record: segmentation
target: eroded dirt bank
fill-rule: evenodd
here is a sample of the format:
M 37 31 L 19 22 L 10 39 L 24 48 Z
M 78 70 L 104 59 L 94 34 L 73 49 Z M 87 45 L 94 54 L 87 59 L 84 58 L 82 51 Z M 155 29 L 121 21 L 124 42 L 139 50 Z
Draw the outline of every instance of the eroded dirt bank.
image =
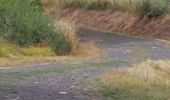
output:
M 59 14 L 61 18 L 62 17 L 68 17 L 72 19 L 77 21 L 77 23 L 94 27 L 110 31 L 115 32 L 119 32 L 132 35 L 139 36 L 150 37 L 154 37 L 163 39 L 170 40 L 170 15 L 165 15 L 154 18 L 150 20 L 147 16 L 143 16 L 141 15 L 128 12 L 118 11 L 113 12 L 111 11 L 96 11 L 92 10 L 90 11 L 80 10 L 66 9 L 59 12 L 60 13 L 55 13 L 57 17 Z M 54 16 L 53 14 L 52 16 Z

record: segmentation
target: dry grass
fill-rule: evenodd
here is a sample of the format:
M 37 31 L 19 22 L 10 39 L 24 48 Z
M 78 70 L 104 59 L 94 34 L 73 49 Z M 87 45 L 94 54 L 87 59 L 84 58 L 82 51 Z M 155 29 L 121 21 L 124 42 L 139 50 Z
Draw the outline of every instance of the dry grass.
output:
M 22 56 L 18 56 L 20 57 L 14 56 L 16 57 L 4 58 L 0 58 L 0 69 L 3 69 L 15 67 L 23 67 L 23 65 L 34 64 L 36 64 L 44 62 L 51 61 L 46 57 L 34 57 L 36 56 L 33 57 L 29 56 L 31 57 Z
M 69 41 L 69 42 L 71 45 L 72 46 L 71 55 L 75 56 L 88 57 L 93 58 L 100 57 L 101 55 L 101 50 L 100 52 L 99 48 L 96 47 L 94 43 L 91 42 L 87 43 L 81 43 L 77 37 L 76 35 L 77 27 L 75 24 L 76 21 L 74 20 L 70 21 L 72 20 L 68 18 L 69 19 L 64 19 L 56 20 L 55 23 L 56 30 L 65 36 L 67 41 Z
M 76 35 L 76 30 L 77 28 L 75 24 L 75 21 L 71 21 L 70 19 L 59 19 L 61 20 L 56 20 L 54 23 L 55 26 L 57 31 L 61 34 L 64 35 L 64 36 L 66 39 L 70 44 L 72 48 L 71 52 L 76 52 L 79 44 L 79 40 Z
M 44 63 L 49 62 L 55 62 L 70 61 L 76 61 L 81 59 L 85 59 L 83 57 L 69 56 L 54 56 L 50 57 L 38 56 L 14 56 L 16 57 L 4 58 L 0 58 L 0 69 L 12 68 L 19 67 L 27 67 L 23 65 L 28 65 L 29 68 L 29 65 L 36 64 Z
M 130 10 L 128 9 L 134 10 L 138 10 L 141 6 L 142 8 L 142 0 L 132 0 L 131 1 L 131 5 L 129 1 L 131 0 L 100 0 L 102 1 L 98 2 L 98 0 L 41 0 L 43 6 L 49 9 L 53 9 L 53 10 L 57 8 L 59 9 L 60 8 L 74 7 L 74 8 L 78 7 L 76 8 L 94 9 L 102 9 L 102 7 L 102 6 L 106 6 L 107 7 L 103 7 L 103 9 L 112 9 L 114 10 L 122 8 L 120 9 L 125 10 Z M 101 8 L 98 8 L 99 7 Z
M 94 43 L 90 42 L 91 43 L 81 43 L 78 47 L 77 51 L 72 53 L 72 55 L 83 57 L 92 58 L 98 58 L 102 56 L 102 51 L 98 48 L 96 47 Z
M 95 88 L 100 91 L 104 93 L 104 95 L 108 97 L 113 99 L 116 98 L 120 100 L 169 100 L 170 98 L 169 94 L 170 92 L 170 61 L 147 61 L 137 65 L 135 65 L 135 67 L 109 71 L 110 72 L 106 72 L 98 77 L 94 83 Z
M 116 4 L 118 8 L 119 9 L 124 10 L 126 10 L 124 11 L 129 10 L 133 12 L 141 12 L 143 8 L 143 1 L 141 0 L 131 0 L 131 4 L 129 1 L 130 0 L 115 0 Z
M 41 4 L 49 9 L 52 8 L 59 6 L 60 2 L 59 4 L 59 0 L 41 0 Z
M 20 67 L 24 65 L 33 64 L 35 64 L 52 61 L 54 62 L 69 61 L 76 61 L 82 59 L 92 59 L 97 58 L 101 56 L 101 51 L 96 47 L 92 44 L 87 43 L 81 43 L 81 45 L 79 45 L 78 50 L 70 55 L 66 56 L 54 56 L 54 54 L 51 50 L 50 48 L 46 47 L 39 47 L 21 48 L 11 48 L 16 50 L 17 51 L 9 52 L 5 51 L 5 55 L 3 50 L 3 56 L 0 57 L 0 69 L 3 68 L 7 68 L 8 66 L 13 67 Z
M 46 7 L 48 8 L 52 8 L 53 10 L 64 8 L 74 8 L 91 9 L 99 9 L 103 10 L 107 9 L 116 10 L 120 10 L 136 12 L 141 12 L 143 13 L 145 2 L 144 4 L 144 0 L 42 0 L 42 4 Z M 166 6 L 166 1 L 160 0 L 150 0 L 151 4 L 151 6 L 155 6 L 155 5 L 159 7 Z
M 20 66 L 30 64 L 35 64 L 39 63 L 52 61 L 56 62 L 65 61 L 73 61 L 75 60 L 96 58 L 101 56 L 101 51 L 92 43 L 79 43 L 78 41 L 79 45 L 76 48 L 70 55 L 66 56 L 55 56 L 54 52 L 48 47 L 25 47 L 23 48 L 17 47 L 13 45 L 7 43 L 3 44 L 1 42 L 0 51 L 0 68 L 7 68 L 8 66 L 15 67 L 20 67 Z M 72 39 L 72 37 L 68 38 L 71 39 Z M 73 33 L 71 36 L 73 35 L 74 37 Z M 21 65 L 19 66 L 17 65 Z

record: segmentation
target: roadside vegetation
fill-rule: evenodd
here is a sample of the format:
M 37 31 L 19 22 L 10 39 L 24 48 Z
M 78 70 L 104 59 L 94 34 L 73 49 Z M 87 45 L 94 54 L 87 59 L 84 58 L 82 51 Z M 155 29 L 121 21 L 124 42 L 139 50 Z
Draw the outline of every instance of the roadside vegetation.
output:
M 55 20 L 55 21 L 44 14 L 43 7 L 40 0 L 11 0 L 7 1 L 5 0 L 1 0 L 0 3 L 0 62 L 7 62 L 5 61 L 11 62 L 11 59 L 10 61 L 6 60 L 6 61 L 3 60 L 7 58 L 12 59 L 17 59 L 23 56 L 25 60 L 26 59 L 25 57 L 45 57 L 64 56 L 86 56 L 90 56 L 94 54 L 94 52 L 85 52 L 85 50 L 87 50 L 92 47 L 94 47 L 96 51 L 96 55 L 99 55 L 97 54 L 99 50 L 99 49 L 93 45 L 84 45 L 84 43 L 79 42 L 79 40 L 76 35 L 76 32 L 77 28 L 74 22 L 75 21 L 71 21 L 68 19 L 59 19 Z M 82 46 L 86 46 L 85 49 L 81 49 Z M 29 59 L 33 59 L 35 58 L 31 58 Z M 5 64 L 1 64 L 4 65 L 5 67 Z
M 27 1 L 29 0 L 19 0 L 15 1 L 13 0 L 9 0 L 7 3 L 6 0 L 1 0 L 0 2 L 1 6 L 0 11 L 0 33 L 1 39 L 6 41 L 12 44 L 14 44 L 18 46 L 25 47 L 33 46 L 37 44 L 42 44 L 42 45 L 51 47 L 55 54 L 60 55 L 64 55 L 70 53 L 72 48 L 70 44 L 63 35 L 56 30 L 54 28 L 52 24 L 51 26 L 49 19 L 45 16 L 44 16 L 42 12 L 33 6 Z
M 150 17 L 156 17 L 161 15 L 167 12 L 168 12 L 168 5 L 167 0 L 41 0 L 43 5 L 47 6 L 49 8 L 53 9 L 57 8 L 59 9 L 72 8 L 76 9 L 76 8 L 80 9 L 89 10 L 108 10 L 117 11 L 115 10 L 128 11 L 138 13 L 140 13 L 146 15 Z
M 169 94 L 170 90 L 170 66 L 169 68 L 170 61 L 152 61 L 148 60 L 150 61 L 146 61 L 138 65 L 134 65 L 134 67 L 117 69 L 112 71 L 106 72 L 99 76 L 93 81 L 92 80 L 93 84 L 92 87 L 95 88 L 96 91 L 100 91 L 107 99 L 104 100 L 116 100 L 114 99 L 123 100 L 167 100 L 170 98 Z

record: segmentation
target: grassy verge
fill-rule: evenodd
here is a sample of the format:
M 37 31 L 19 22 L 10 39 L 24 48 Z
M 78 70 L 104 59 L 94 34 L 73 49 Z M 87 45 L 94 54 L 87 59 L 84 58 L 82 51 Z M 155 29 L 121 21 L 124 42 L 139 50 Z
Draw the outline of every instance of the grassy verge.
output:
M 102 92 L 107 99 L 106 100 L 152 100 L 167 100 L 170 98 L 169 94 L 170 90 L 170 77 L 169 79 L 170 73 L 170 68 L 169 66 L 170 62 L 168 61 L 146 61 L 139 65 L 135 65 L 135 67 L 122 69 L 109 71 L 110 72 L 105 72 L 105 73 L 97 77 L 95 81 L 93 81 L 93 83 L 92 87 L 95 88 L 96 91 L 98 91 Z
M 8 44 L 10 43 L 1 42 L 0 45 L 0 67 L 4 68 L 5 67 L 20 67 L 22 65 L 31 64 L 35 64 L 45 62 L 54 61 L 52 62 L 69 61 L 73 61 L 83 59 L 93 59 L 100 58 L 102 53 L 101 54 L 101 50 L 94 46 L 94 44 L 90 43 L 80 43 L 78 47 L 77 48 L 76 52 L 72 52 L 70 55 L 66 56 L 56 56 L 52 49 L 48 47 L 35 47 L 37 46 L 31 47 L 17 47 L 16 45 Z M 91 49 L 90 51 L 88 50 Z
M 15 48 L 14 50 L 12 45 L 7 43 L 2 43 L 1 41 L 0 46 L 0 57 L 8 57 L 12 54 L 14 54 L 15 50 Z
M 5 42 L 1 42 L 0 45 L 0 67 L 11 66 L 20 65 L 25 64 L 38 63 L 50 60 L 46 57 L 53 57 L 55 55 L 53 51 L 52 52 L 51 48 L 45 47 L 18 47 L 15 45 L 10 44 Z
M 21 48 L 21 53 L 26 56 L 38 56 L 49 57 L 55 55 L 54 53 L 50 48 L 46 47 L 31 47 L 27 48 Z
M 52 52 L 51 48 L 45 47 L 24 47 L 20 48 L 22 47 L 18 47 L 15 45 L 13 45 L 9 43 L 3 42 L 1 42 L 0 45 L 0 58 L 2 57 L 11 58 L 15 56 L 44 56 L 42 57 L 49 56 L 47 57 L 55 55 L 53 51 Z
M 73 56 L 71 55 L 77 56 L 79 51 L 80 53 L 84 52 L 80 47 L 89 48 L 93 46 L 83 45 L 79 41 L 75 34 L 76 32 L 76 28 L 75 23 L 67 19 L 63 19 L 52 22 L 43 13 L 41 10 L 40 5 L 39 7 L 40 3 L 38 0 L 17 0 L 15 1 L 11 0 L 7 1 L 5 0 L 1 0 L 0 3 L 0 59 L 2 62 L 0 65 L 4 65 L 4 62 L 12 62 L 16 60 L 16 62 L 20 61 L 22 62 L 22 63 L 27 61 L 22 61 L 19 59 L 22 58 L 28 58 L 32 59 L 40 57 L 40 58 L 47 57 L 52 57 L 56 55 L 61 56 L 66 55 Z M 87 53 L 89 54 L 87 56 L 92 54 Z

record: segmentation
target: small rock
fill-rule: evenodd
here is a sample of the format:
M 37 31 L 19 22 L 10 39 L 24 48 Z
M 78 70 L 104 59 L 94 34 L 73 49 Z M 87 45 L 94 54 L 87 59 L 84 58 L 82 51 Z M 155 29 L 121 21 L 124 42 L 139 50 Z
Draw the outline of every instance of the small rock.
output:
M 152 47 L 152 49 L 156 49 L 158 47 Z
M 75 86 L 70 86 L 70 88 L 75 88 Z
M 131 50 L 126 50 L 127 53 L 131 53 Z
M 65 95 L 69 93 L 66 92 L 59 92 L 59 94 Z
M 33 83 L 38 84 L 40 82 L 35 82 Z

